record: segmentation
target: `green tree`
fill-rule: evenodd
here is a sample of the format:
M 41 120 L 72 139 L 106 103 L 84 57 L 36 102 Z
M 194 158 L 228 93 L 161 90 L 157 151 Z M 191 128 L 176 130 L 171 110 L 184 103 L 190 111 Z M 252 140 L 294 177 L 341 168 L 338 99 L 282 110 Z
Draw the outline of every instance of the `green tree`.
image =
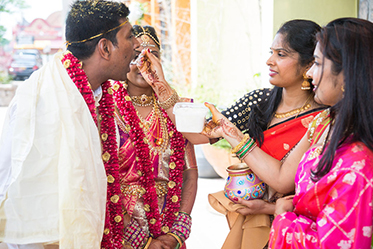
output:
M 30 6 L 26 5 L 25 0 L 0 0 L 0 16 L 2 12 L 3 13 L 12 13 L 18 10 L 27 8 L 28 7 Z M 3 37 L 6 31 L 6 28 L 2 25 L 0 25 L 0 45 L 3 45 L 8 42 L 8 41 Z

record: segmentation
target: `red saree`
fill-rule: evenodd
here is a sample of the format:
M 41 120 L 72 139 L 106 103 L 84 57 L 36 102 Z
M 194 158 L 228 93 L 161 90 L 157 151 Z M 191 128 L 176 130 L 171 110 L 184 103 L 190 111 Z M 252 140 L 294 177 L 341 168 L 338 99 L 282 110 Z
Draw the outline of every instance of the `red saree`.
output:
M 303 136 L 307 130 L 310 123 L 318 113 L 322 111 L 318 111 L 278 124 L 269 129 L 264 132 L 264 142 L 260 148 L 265 152 L 278 160 L 282 160 L 300 140 Z

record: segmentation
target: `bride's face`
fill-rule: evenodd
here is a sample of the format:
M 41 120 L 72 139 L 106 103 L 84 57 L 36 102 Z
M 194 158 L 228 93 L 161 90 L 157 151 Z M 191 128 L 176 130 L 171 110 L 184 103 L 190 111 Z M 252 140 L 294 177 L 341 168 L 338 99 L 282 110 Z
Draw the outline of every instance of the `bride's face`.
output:
M 130 71 L 127 75 L 128 83 L 141 88 L 151 88 L 149 84 L 145 81 L 142 75 L 139 70 L 135 64 L 131 63 L 130 66 Z M 134 61 L 144 48 L 148 48 L 150 49 L 152 54 L 156 56 L 159 60 L 160 58 L 160 50 L 157 46 L 157 45 L 151 38 L 146 35 L 142 35 L 149 38 L 148 41 L 150 46 L 145 46 L 143 41 L 142 36 L 137 38 L 140 44 L 140 46 L 136 51 L 137 55 L 135 59 L 134 58 Z

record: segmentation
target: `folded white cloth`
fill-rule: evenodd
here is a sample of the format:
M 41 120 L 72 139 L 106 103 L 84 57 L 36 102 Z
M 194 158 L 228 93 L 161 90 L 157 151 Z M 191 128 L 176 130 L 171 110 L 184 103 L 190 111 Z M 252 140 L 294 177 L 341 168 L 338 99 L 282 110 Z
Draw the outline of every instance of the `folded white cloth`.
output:
M 61 249 L 68 248 L 99 248 L 102 237 L 105 217 L 106 195 L 106 175 L 101 156 L 101 146 L 99 134 L 85 101 L 67 73 L 61 62 L 62 54 L 56 54 L 53 60 L 31 75 L 30 79 L 21 84 L 18 88 L 14 100 L 8 109 L 13 110 L 12 105 L 16 105 L 13 132 L 11 136 L 11 165 L 4 165 L 6 160 L 0 161 L 0 171 L 11 177 L 2 188 L 4 196 L 0 196 L 0 241 L 17 244 L 22 244 L 52 242 L 59 242 Z M 7 145 L 7 134 L 3 133 L 0 154 Z M 8 124 L 4 124 L 4 129 L 10 128 Z

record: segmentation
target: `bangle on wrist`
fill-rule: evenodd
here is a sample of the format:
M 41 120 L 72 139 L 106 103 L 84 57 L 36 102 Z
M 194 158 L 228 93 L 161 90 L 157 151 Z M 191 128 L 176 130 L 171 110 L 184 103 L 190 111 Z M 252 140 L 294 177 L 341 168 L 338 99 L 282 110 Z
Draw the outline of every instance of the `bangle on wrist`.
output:
M 173 233 L 166 233 L 169 235 L 173 236 L 177 241 L 180 246 L 183 244 L 179 236 Z
M 246 145 L 245 143 L 244 148 L 241 152 L 236 153 L 236 154 L 239 159 L 242 159 L 244 155 L 245 155 L 249 152 L 247 151 L 250 151 L 252 147 L 256 144 L 254 140 L 249 141 Z
M 245 134 L 243 138 L 242 139 L 238 145 L 237 143 L 237 146 L 232 149 L 232 153 L 237 153 L 247 142 L 250 138 L 249 134 Z
M 169 98 L 162 102 L 158 101 L 160 100 L 157 101 L 159 106 L 163 109 L 166 110 L 172 107 L 179 101 L 179 97 L 176 91 L 174 89 L 173 92 Z
M 146 240 L 148 236 L 145 231 L 141 228 L 135 219 L 131 219 L 131 222 L 126 226 L 124 230 L 123 237 L 124 241 L 131 245 L 133 249 L 134 248 L 143 248 L 144 244 L 147 244 L 147 240 Z
M 171 233 L 175 235 L 180 239 L 181 243 L 180 247 L 187 239 L 188 239 L 190 234 L 192 222 L 192 219 L 190 215 L 184 212 L 179 212 L 178 215 L 175 220 L 172 227 L 171 226 L 170 233 Z
M 255 147 L 257 147 L 257 145 L 255 142 L 252 147 L 246 152 L 248 153 L 246 153 L 242 156 L 241 156 L 240 160 L 244 160 L 245 157 L 252 152 Z
M 179 213 L 184 214 L 190 218 L 191 220 L 191 215 L 183 211 L 179 211 Z
M 249 135 L 250 134 L 245 134 L 243 138 L 237 146 L 236 146 L 232 149 L 232 153 L 236 153 L 240 150 L 241 150 L 244 145 L 251 139 Z
M 146 244 L 143 249 L 148 249 L 151 243 L 152 239 L 151 235 L 148 239 Z
M 236 153 L 238 155 L 242 155 L 246 153 L 253 145 L 255 142 L 254 140 L 250 138 L 247 142 L 247 143 L 243 145 L 241 149 Z
M 252 152 L 252 151 L 257 145 L 254 139 L 250 138 L 251 137 L 247 134 L 246 133 L 244 137 L 241 141 L 237 146 L 232 149 L 232 153 L 235 153 L 237 157 L 241 160 L 243 160 L 248 154 Z

